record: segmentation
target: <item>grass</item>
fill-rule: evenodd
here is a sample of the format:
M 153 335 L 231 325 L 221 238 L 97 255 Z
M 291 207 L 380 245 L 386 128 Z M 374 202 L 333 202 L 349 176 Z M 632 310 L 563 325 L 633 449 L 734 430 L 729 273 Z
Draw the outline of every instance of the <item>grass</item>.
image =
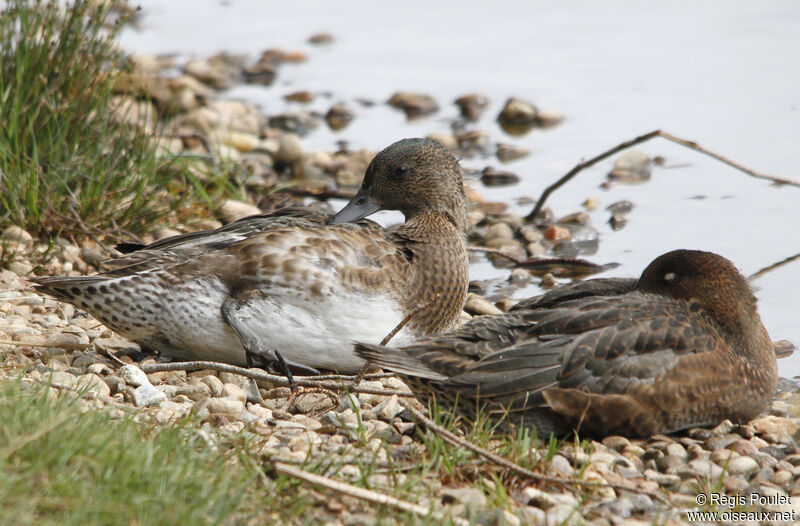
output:
M 152 134 L 139 125 L 113 116 L 114 91 L 124 57 L 114 44 L 125 20 L 111 23 L 110 2 L 78 0 L 71 4 L 33 0 L 10 0 L 0 16 L 0 123 L 0 225 L 16 224 L 35 234 L 63 231 L 85 235 L 142 233 L 181 203 L 187 187 L 187 173 L 178 166 L 165 169 L 164 157 L 159 157 Z
M 225 447 L 211 446 L 199 435 L 197 424 L 188 421 L 178 425 L 156 427 L 135 422 L 133 416 L 114 418 L 106 411 L 82 408 L 83 400 L 68 396 L 51 397 L 47 387 L 29 387 L 18 381 L 7 381 L 0 385 L 0 460 L 0 523 L 7 524 L 214 524 L 255 515 L 262 503 L 259 467 L 246 455 L 247 445 L 233 441 Z

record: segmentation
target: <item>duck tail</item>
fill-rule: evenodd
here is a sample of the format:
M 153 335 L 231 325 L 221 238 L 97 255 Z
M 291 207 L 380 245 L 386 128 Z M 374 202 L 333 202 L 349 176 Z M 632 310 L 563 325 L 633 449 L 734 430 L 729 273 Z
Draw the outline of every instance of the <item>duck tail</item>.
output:
M 34 284 L 34 288 L 38 291 L 46 294 L 61 301 L 74 302 L 82 296 L 84 292 L 89 287 L 108 280 L 107 278 L 99 276 L 48 276 L 44 277 L 29 278 Z
M 439 381 L 448 379 L 448 377 L 436 372 L 418 359 L 411 353 L 406 350 L 388 347 L 380 345 L 362 343 L 356 342 L 354 348 L 357 355 L 363 359 L 377 366 L 402 374 Z

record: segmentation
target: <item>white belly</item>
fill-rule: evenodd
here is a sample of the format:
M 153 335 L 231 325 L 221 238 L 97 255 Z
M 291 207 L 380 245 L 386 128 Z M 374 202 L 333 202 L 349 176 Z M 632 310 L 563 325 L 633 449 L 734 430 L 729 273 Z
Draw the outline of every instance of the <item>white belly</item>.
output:
M 341 287 L 333 294 L 311 296 L 308 291 L 273 286 L 267 294 L 237 310 L 237 316 L 263 344 L 264 348 L 278 351 L 289 361 L 316 368 L 329 369 L 341 372 L 355 372 L 365 363 L 353 353 L 353 342 L 379 343 L 400 323 L 404 316 L 398 305 L 385 294 L 365 295 L 363 291 L 356 294 Z M 245 354 L 238 337 L 222 318 L 221 306 L 227 295 L 227 290 L 216 279 L 204 283 L 203 294 L 163 309 L 163 323 L 172 345 L 159 349 L 163 355 L 181 359 L 220 361 L 241 364 L 245 364 Z M 390 343 L 395 346 L 411 343 L 415 338 L 405 327 L 393 337 Z

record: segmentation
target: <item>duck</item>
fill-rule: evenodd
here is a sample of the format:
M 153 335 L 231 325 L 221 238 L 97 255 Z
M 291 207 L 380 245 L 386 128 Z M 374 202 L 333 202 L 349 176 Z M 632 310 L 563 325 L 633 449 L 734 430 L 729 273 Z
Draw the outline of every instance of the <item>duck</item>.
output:
M 435 140 L 413 138 L 398 141 L 378 153 L 368 166 L 360 189 L 344 208 L 332 217 L 295 207 L 244 218 L 217 229 L 174 236 L 141 247 L 130 243 L 123 248 L 129 252 L 106 263 L 104 272 L 89 276 L 48 276 L 33 279 L 35 289 L 86 311 L 119 334 L 165 357 L 182 360 L 210 360 L 237 365 L 252 365 L 254 360 L 281 371 L 283 363 L 298 374 L 317 374 L 320 369 L 346 373 L 358 371 L 364 362 L 353 351 L 353 341 L 380 342 L 400 326 L 392 341 L 400 346 L 452 328 L 461 312 L 467 295 L 469 267 L 466 245 L 466 201 L 460 164 L 447 149 Z M 400 210 L 406 222 L 387 229 L 365 218 L 380 210 Z
M 637 279 L 611 278 L 588 280 L 519 302 L 508 313 L 477 317 L 456 329 L 400 348 L 364 343 L 356 343 L 356 353 L 372 364 L 400 374 L 419 397 L 472 418 L 481 410 L 506 424 L 534 429 L 538 436 L 579 434 L 590 436 L 620 435 L 637 438 L 714 425 L 725 419 L 743 424 L 758 415 L 768 407 L 777 387 L 777 363 L 772 341 L 760 318 L 755 297 L 747 281 L 730 261 L 715 253 L 696 250 L 675 250 L 655 258 Z

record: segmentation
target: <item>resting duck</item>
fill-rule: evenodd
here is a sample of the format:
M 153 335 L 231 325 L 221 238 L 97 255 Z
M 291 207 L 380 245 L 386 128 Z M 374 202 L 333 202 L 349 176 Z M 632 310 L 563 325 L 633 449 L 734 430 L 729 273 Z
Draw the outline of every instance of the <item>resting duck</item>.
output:
M 42 277 L 34 279 L 36 289 L 84 309 L 121 335 L 163 355 L 180 359 L 211 360 L 236 364 L 249 363 L 254 356 L 274 366 L 281 355 L 295 372 L 314 374 L 319 367 L 341 372 L 356 371 L 365 363 L 353 353 L 353 341 L 381 342 L 406 316 L 415 313 L 391 341 L 401 346 L 451 328 L 462 310 L 468 287 L 468 260 L 465 246 L 466 202 L 459 163 L 444 147 L 432 140 L 406 138 L 384 149 L 371 161 L 357 195 L 333 218 L 294 208 L 245 218 L 216 230 L 186 234 L 160 240 L 107 263 L 107 271 L 87 277 Z M 363 217 L 382 209 L 400 210 L 405 216 L 406 223 L 387 230 Z
M 745 423 L 763 411 L 772 399 L 777 385 L 777 363 L 771 340 L 757 312 L 756 300 L 747 282 L 730 261 L 713 253 L 680 249 L 655 258 L 638 280 L 596 279 L 559 289 L 519 303 L 508 314 L 478 317 L 454 331 L 399 349 L 357 343 L 356 353 L 374 364 L 405 375 L 414 391 L 426 398 L 435 397 L 447 407 L 459 396 L 458 409 L 469 412 L 482 404 L 491 413 L 505 415 L 514 423 L 535 427 L 541 436 L 579 431 L 583 434 L 641 436 L 678 431 L 688 427 L 713 425 L 724 419 Z

